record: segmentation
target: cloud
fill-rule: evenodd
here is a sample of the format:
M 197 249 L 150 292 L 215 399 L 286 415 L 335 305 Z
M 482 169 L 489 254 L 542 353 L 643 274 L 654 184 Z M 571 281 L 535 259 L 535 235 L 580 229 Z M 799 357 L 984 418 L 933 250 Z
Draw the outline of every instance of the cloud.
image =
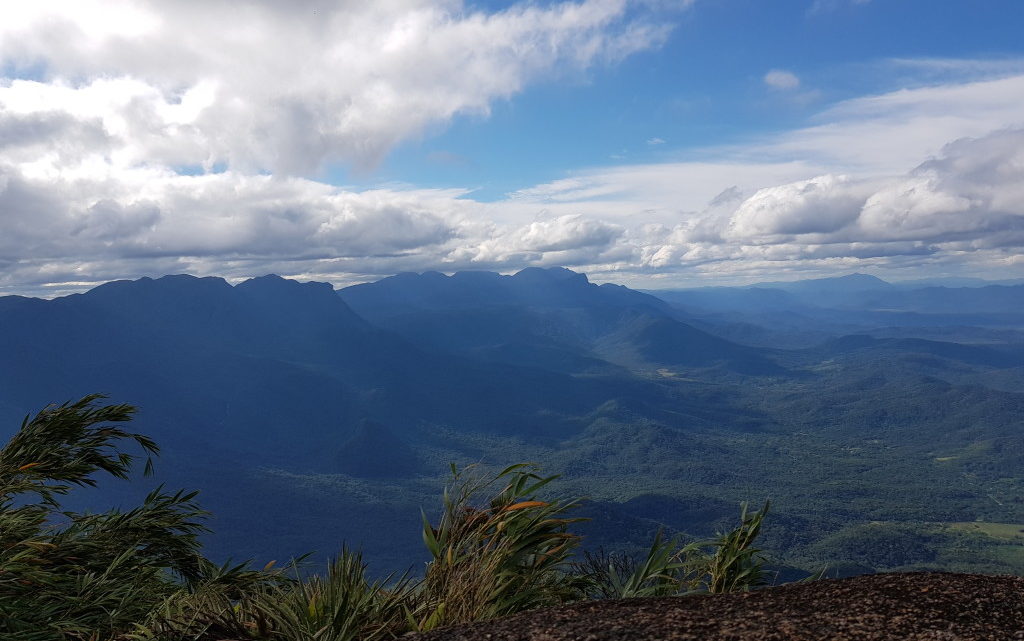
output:
M 986 79 L 997 79 L 1024 73 L 1024 60 L 1017 58 L 978 58 L 968 59 L 931 57 L 933 58 L 891 58 L 872 65 L 880 72 L 896 76 L 905 86 L 917 87 L 942 83 L 971 82 Z
M 663 139 L 658 137 L 652 137 L 645 142 L 651 146 L 663 145 L 667 142 Z
M 596 170 L 520 191 L 510 203 L 518 207 L 530 202 L 550 213 L 574 211 L 626 225 L 620 243 L 633 246 L 632 263 L 596 266 L 614 279 L 633 278 L 639 283 L 655 284 L 657 277 L 675 279 L 702 276 L 722 281 L 772 278 L 787 270 L 821 274 L 837 269 L 912 270 L 936 270 L 992 276 L 1020 268 L 1024 245 L 1024 124 L 1017 106 L 1024 98 L 1024 77 L 1015 76 L 895 92 L 843 102 L 817 115 L 813 125 L 742 145 L 705 149 L 700 160 Z
M 733 214 L 729 224 L 728 236 L 745 239 L 768 238 L 776 236 L 793 236 L 805 234 L 835 232 L 856 220 L 863 202 L 863 197 L 847 176 L 827 174 L 807 180 L 761 189 L 741 204 Z
M 470 266 L 505 269 L 528 265 L 570 265 L 593 264 L 607 258 L 607 254 L 614 249 L 623 232 L 620 227 L 603 222 L 588 219 L 578 215 L 568 215 L 494 230 L 489 238 L 474 244 L 467 244 L 452 251 L 447 258 L 452 265 Z
M 538 187 L 503 201 L 484 203 L 459 190 L 378 189 L 356 193 L 307 179 L 244 175 L 233 171 L 189 177 L 151 169 L 133 174 L 131 181 L 57 182 L 6 171 L 0 175 L 0 211 L 4 211 L 0 253 L 6 260 L 4 280 L 8 286 L 84 281 L 87 276 L 187 271 L 240 277 L 270 271 L 343 282 L 404 270 L 517 269 L 529 265 L 570 265 L 616 279 L 652 283 L 654 275 L 702 275 L 707 278 L 756 280 L 788 270 L 876 269 L 944 264 L 989 269 L 1019 267 L 1024 244 L 1024 129 L 1000 129 L 981 137 L 949 142 L 940 154 L 894 176 L 857 176 L 820 172 L 803 179 L 785 179 L 815 171 L 803 164 L 759 165 L 682 163 L 621 168 Z
M 9 169 L 0 173 L 0 208 L 3 212 L 0 255 L 30 261 L 59 259 L 62 255 L 83 258 L 134 258 L 222 256 L 226 258 L 269 257 L 306 258 L 394 253 L 444 242 L 455 234 L 442 215 L 457 216 L 458 203 L 449 192 L 399 192 L 376 190 L 354 193 L 312 181 L 237 174 L 232 172 L 199 176 L 181 176 L 161 170 L 142 170 L 110 180 L 60 180 L 30 177 Z
M 987 246 L 1019 245 L 1024 228 L 1024 187 L 1020 186 L 1024 169 L 1024 129 L 997 130 L 982 137 L 957 140 L 947 145 L 938 157 L 927 160 L 903 175 L 870 179 L 828 175 L 762 189 L 743 202 L 729 216 L 725 237 L 748 244 L 779 244 L 801 240 L 807 244 L 878 243 L 912 241 L 936 245 L 956 241 L 983 243 Z
M 592 0 L 581 4 L 519 5 L 498 14 L 466 13 L 461 4 L 402 1 L 345 5 L 311 21 L 312 3 L 204 4 L 182 0 L 162 6 L 128 2 L 125 23 L 71 7 L 67 18 L 50 16 L 33 41 L 8 23 L 0 27 L 0 54 L 26 67 L 41 64 L 35 77 L 0 81 L 0 290 L 61 293 L 107 279 L 182 272 L 238 278 L 272 272 L 344 283 L 407 270 L 517 269 L 530 265 L 569 265 L 605 278 L 648 285 L 706 279 L 725 282 L 773 278 L 785 271 L 813 274 L 836 270 L 937 269 L 984 274 L 1024 270 L 1024 115 L 1024 75 L 983 76 L 981 80 L 958 81 L 848 100 L 821 111 L 804 127 L 725 146 L 694 150 L 670 162 L 579 170 L 556 180 L 524 188 L 494 202 L 475 201 L 471 190 L 390 186 L 356 192 L 294 173 L 334 158 L 368 164 L 395 143 L 462 112 L 480 110 L 544 76 L 603 63 L 657 42 L 662 32 L 620 2 Z M 265 61 L 277 86 L 257 87 L 259 75 L 233 56 L 221 61 L 200 46 L 203 29 L 170 43 L 167 24 L 210 12 L 242 12 L 234 28 L 213 37 L 238 39 L 241 52 L 263 65 L 261 46 L 286 59 Z M 337 65 L 298 65 L 307 48 L 285 51 L 297 33 L 324 47 L 354 28 L 341 17 L 363 22 L 356 41 L 377 47 L 381 61 L 353 54 L 350 76 Z M 480 65 L 466 77 L 495 73 L 480 87 L 455 76 L 452 66 Z M 25 3 L 20 26 L 37 24 L 36 6 Z M 408 37 L 425 53 L 422 61 L 404 52 Z M 271 19 L 280 21 L 281 42 L 267 36 Z M 285 66 L 299 78 L 289 95 Z M 136 45 L 139 40 L 152 40 L 151 53 Z M 433 161 L 456 161 L 440 152 Z
M 790 71 L 778 69 L 773 69 L 766 73 L 763 78 L 763 82 L 772 89 L 785 90 L 790 90 L 797 89 L 800 85 L 800 79 Z
M 717 154 L 772 162 L 799 159 L 818 166 L 838 167 L 843 172 L 853 171 L 892 175 L 906 171 L 928 157 L 937 155 L 947 143 L 960 138 L 981 137 L 998 128 L 1024 126 L 1024 118 L 1017 104 L 1024 99 L 1024 74 L 1000 78 L 943 84 L 902 90 L 843 101 L 815 115 L 810 126 L 776 134 L 743 145 L 713 150 Z
M 692 225 L 684 223 L 661 231 L 660 238 L 650 238 L 645 256 L 651 266 L 663 269 L 690 264 L 753 262 L 819 263 L 836 259 L 866 261 L 876 266 L 908 264 L 892 258 L 926 257 L 931 262 L 972 260 L 980 265 L 1013 264 L 1024 249 L 1024 129 L 1002 129 L 975 139 L 961 139 L 947 145 L 940 154 L 900 176 L 861 178 L 829 174 L 761 189 L 737 205 L 735 196 L 714 199 L 704 226 L 719 233 L 695 237 Z
M 724 206 L 737 201 L 742 200 L 742 192 L 735 184 L 719 192 L 709 203 L 707 207 L 712 208 Z
M 672 29 L 663 12 L 686 8 L 690 1 L 587 0 L 546 3 L 518 2 L 498 11 L 474 10 L 459 0 L 384 0 L 372 3 L 205 0 L 56 0 L 46 3 L 6 3 L 0 33 L 0 93 L 0 287 L 27 288 L 171 271 L 247 275 L 268 271 L 333 275 L 504 261 L 596 257 L 622 233 L 612 224 L 567 215 L 502 222 L 488 219 L 488 205 L 464 198 L 466 191 L 393 187 L 354 192 L 308 178 L 332 162 L 370 169 L 395 146 L 464 114 L 486 115 L 495 101 L 506 100 L 533 83 L 579 74 L 662 44 Z M 431 162 L 466 162 L 449 152 L 436 152 Z
M 463 190 L 377 189 L 355 192 L 308 179 L 249 175 L 232 171 L 186 177 L 164 169 L 147 168 L 86 179 L 29 175 L 7 166 L 0 173 L 0 260 L 5 266 L 0 285 L 29 291 L 51 282 L 91 282 L 104 276 L 155 275 L 169 271 L 243 276 L 273 271 L 343 280 L 350 275 L 448 267 L 514 269 L 527 264 L 589 264 L 610 255 L 623 233 L 621 226 L 576 215 L 543 216 L 529 223 L 495 223 L 489 205 L 466 198 Z
M 1024 129 L 998 130 L 978 139 L 961 139 L 946 146 L 939 157 L 922 164 L 908 175 L 871 196 L 865 204 L 860 223 L 865 235 L 899 238 L 927 238 L 939 241 L 967 241 L 988 246 L 1019 246 L 1024 238 Z
M 614 61 L 664 42 L 670 27 L 625 0 L 588 0 L 541 6 L 523 2 L 496 13 L 469 11 L 458 1 L 392 0 L 368 3 L 264 2 L 239 3 L 228 0 L 123 0 L 119 2 L 76 1 L 12 4 L 0 25 L 0 60 L 7 68 L 42 68 L 39 77 L 16 80 L 4 87 L 0 105 L 6 113 L 37 116 L 45 112 L 100 129 L 114 148 L 115 162 L 213 166 L 221 163 L 237 170 L 308 174 L 325 162 L 344 162 L 371 168 L 397 143 L 422 134 L 426 128 L 465 113 L 487 114 L 493 101 L 510 97 L 538 79 Z

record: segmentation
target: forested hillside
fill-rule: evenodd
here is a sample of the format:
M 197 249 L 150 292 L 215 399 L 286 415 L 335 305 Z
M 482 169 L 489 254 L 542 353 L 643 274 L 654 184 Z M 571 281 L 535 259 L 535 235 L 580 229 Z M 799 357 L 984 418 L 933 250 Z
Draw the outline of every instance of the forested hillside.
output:
M 158 480 L 200 490 L 203 504 L 215 514 L 207 548 L 215 558 L 279 559 L 313 550 L 322 558 L 346 544 L 363 549 L 372 569 L 404 567 L 424 558 L 417 531 L 419 508 L 435 500 L 449 462 L 501 466 L 510 461 L 534 461 L 561 477 L 560 489 L 589 498 L 580 511 L 588 546 L 640 551 L 660 527 L 688 537 L 705 537 L 733 520 L 739 502 L 771 499 L 777 507 L 763 537 L 776 562 L 813 570 L 828 563 L 837 573 L 913 567 L 1020 572 L 1024 566 L 1018 530 L 1024 527 L 1024 395 L 1018 391 L 1024 368 L 1018 327 L 975 316 L 976 325 L 944 325 L 946 311 L 916 312 L 917 324 L 870 325 L 879 311 L 850 311 L 843 322 L 824 322 L 832 307 L 779 308 L 788 291 L 761 289 L 751 294 L 800 322 L 758 325 L 725 309 L 684 305 L 685 291 L 661 298 L 612 285 L 596 285 L 569 270 L 528 270 L 512 276 L 484 273 L 404 275 L 335 292 L 329 285 L 263 277 L 232 286 L 221 279 L 180 276 L 109 283 L 87 293 L 54 299 L 0 298 L 1 349 L 8 355 L 0 372 L 0 416 L 6 437 L 28 416 L 48 404 L 99 392 L 141 407 L 136 427 L 165 447 Z M 137 499 L 143 487 L 129 484 L 75 493 L 73 504 L 98 508 Z M 814 344 L 799 345 L 800 324 L 816 324 Z M 739 340 L 744 337 L 782 336 L 779 341 Z

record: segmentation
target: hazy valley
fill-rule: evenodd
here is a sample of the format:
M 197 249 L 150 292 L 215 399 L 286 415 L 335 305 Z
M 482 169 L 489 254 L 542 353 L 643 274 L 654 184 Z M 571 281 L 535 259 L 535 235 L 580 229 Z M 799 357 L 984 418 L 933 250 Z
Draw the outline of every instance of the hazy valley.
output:
M 5 438 L 42 406 L 98 392 L 141 407 L 136 426 L 163 446 L 156 477 L 79 492 L 74 501 L 97 508 L 134 500 L 158 482 L 201 490 L 200 500 L 215 516 L 206 546 L 213 558 L 283 559 L 312 550 L 327 557 L 345 542 L 363 550 L 373 570 L 413 566 L 426 557 L 419 538 L 420 509 L 435 506 L 450 462 L 502 466 L 532 460 L 560 478 L 557 491 L 587 497 L 584 546 L 639 551 L 659 528 L 701 538 L 733 523 L 739 502 L 774 502 L 762 542 L 779 565 L 844 573 L 915 567 L 1021 573 L 1024 569 L 1020 530 L 1024 524 L 1024 285 L 893 285 L 864 275 L 752 287 L 640 292 L 612 284 L 597 286 L 571 270 L 530 268 L 511 276 L 482 272 L 406 274 L 336 291 L 329 285 L 262 277 L 231 286 L 222 279 L 181 276 L 113 282 L 84 293 L 50 300 L 0 297 L 1 350 L 8 356 L 0 373 L 0 414 Z

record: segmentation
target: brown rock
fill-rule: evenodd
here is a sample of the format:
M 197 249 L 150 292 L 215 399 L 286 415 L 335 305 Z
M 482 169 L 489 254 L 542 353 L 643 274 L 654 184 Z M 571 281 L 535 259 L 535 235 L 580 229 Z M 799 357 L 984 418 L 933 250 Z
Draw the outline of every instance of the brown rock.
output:
M 416 641 L 842 641 L 1011 641 L 1024 638 L 1024 578 L 940 573 L 907 573 L 870 575 L 777 587 L 739 594 L 594 601 L 527 612 L 500 620 L 451 627 L 405 638 Z

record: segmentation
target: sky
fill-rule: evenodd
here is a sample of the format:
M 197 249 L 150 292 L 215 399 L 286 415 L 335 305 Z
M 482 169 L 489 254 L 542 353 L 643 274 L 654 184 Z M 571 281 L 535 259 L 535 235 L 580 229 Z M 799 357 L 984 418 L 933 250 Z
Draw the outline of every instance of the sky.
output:
M 1024 4 L 1018 0 L 602 0 L 553 1 L 443 0 L 0 0 L 0 293 L 50 296 L 81 290 L 109 280 L 176 273 L 223 276 L 233 281 L 269 273 L 344 286 L 406 271 L 496 270 L 557 265 L 588 273 L 593 280 L 653 288 L 750 283 L 866 272 L 891 280 L 946 277 L 1024 278 Z

